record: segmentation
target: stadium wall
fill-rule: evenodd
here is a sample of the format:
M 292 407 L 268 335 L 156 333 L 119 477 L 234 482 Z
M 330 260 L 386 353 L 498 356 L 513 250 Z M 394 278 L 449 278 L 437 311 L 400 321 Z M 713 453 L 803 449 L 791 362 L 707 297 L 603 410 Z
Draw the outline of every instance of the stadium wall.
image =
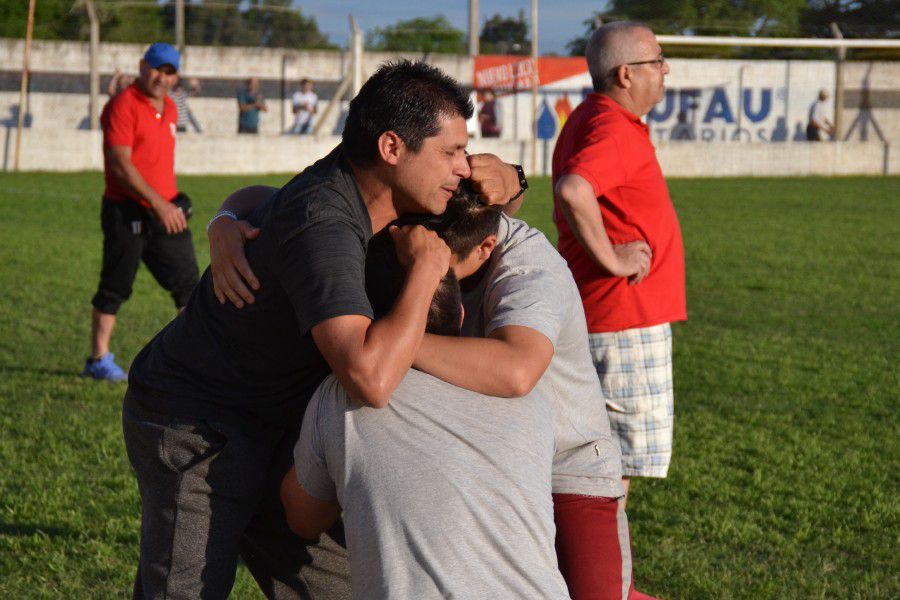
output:
M 316 91 L 320 97 L 320 111 L 324 109 L 350 65 L 352 54 L 348 51 L 279 49 L 252 47 L 220 47 L 188 46 L 181 70 L 183 76 L 200 78 L 202 86 L 201 96 L 190 99 L 190 107 L 207 133 L 226 135 L 236 133 L 237 115 L 236 94 L 248 77 L 258 77 L 270 111 L 261 117 L 260 129 L 262 134 L 278 134 L 293 123 L 289 98 L 297 87 L 299 79 L 306 77 L 316 82 Z M 31 82 L 26 117 L 32 128 L 87 129 L 89 98 L 89 43 L 35 40 L 30 55 Z M 0 126 L 15 126 L 18 113 L 21 63 L 24 44 L 22 40 L 0 38 Z M 472 79 L 472 62 L 468 56 L 460 55 L 377 52 L 365 52 L 364 57 L 363 76 L 371 75 L 383 62 L 400 58 L 424 59 L 469 86 Z M 106 101 L 107 84 L 117 68 L 131 76 L 137 75 L 139 60 L 146 46 L 134 44 L 102 43 L 98 63 L 101 79 L 101 107 Z M 336 110 L 327 129 L 333 131 L 340 126 L 341 114 Z
M 737 144 L 726 142 L 701 143 L 657 142 L 657 151 L 664 173 L 669 177 L 726 176 L 878 175 L 883 174 L 900 174 L 900 154 L 886 144 L 857 142 L 806 144 Z M 244 174 L 299 171 L 330 151 L 341 139 L 336 136 L 325 136 L 318 140 L 310 136 L 237 136 L 191 135 L 179 137 L 176 154 L 176 171 L 181 174 Z M 96 131 L 35 129 L 23 131 L 21 169 L 27 171 L 78 171 L 102 169 L 102 135 Z M 537 169 L 532 169 L 530 143 L 525 141 L 486 139 L 473 139 L 469 151 L 495 153 L 506 161 L 523 164 L 529 173 L 549 174 L 552 144 L 539 144 Z M 2 152 L 2 170 L 7 171 L 12 169 L 15 138 L 14 129 L 5 129 Z
M 900 143 L 900 62 L 845 63 L 846 105 L 843 121 L 852 141 L 869 144 L 800 144 L 794 139 L 811 97 L 819 87 L 833 87 L 835 65 L 826 61 L 751 61 L 675 59 L 669 79 L 671 111 L 661 104 L 649 125 L 667 174 L 705 176 L 897 173 L 898 151 L 889 152 Z M 315 80 L 322 110 L 351 62 L 348 51 L 301 51 L 261 48 L 188 47 L 182 73 L 202 80 L 202 95 L 191 100 L 191 108 L 204 128 L 204 134 L 180 134 L 178 154 L 179 171 L 195 173 L 293 171 L 307 164 L 324 149 L 332 147 L 341 128 L 345 108 L 332 114 L 322 141 L 278 135 L 293 122 L 288 99 L 301 76 Z M 26 115 L 23 167 L 32 170 L 73 170 L 102 168 L 100 147 L 96 145 L 96 133 L 88 131 L 88 43 L 35 41 L 31 57 L 32 73 Z M 4 136 L 3 169 L 11 168 L 18 108 L 22 40 L 0 39 L 0 135 Z M 473 140 L 473 148 L 490 148 L 512 161 L 526 163 L 530 160 L 528 95 L 520 93 L 503 99 L 513 110 L 504 111 L 504 137 L 499 140 Z M 722 116 L 726 102 L 734 118 L 742 110 L 735 76 L 750 93 L 750 112 L 758 115 L 763 97 L 769 89 L 772 117 L 783 114 L 791 135 L 777 140 L 771 135 L 778 126 L 761 120 L 755 126 L 768 128 L 765 136 L 751 132 L 755 142 L 767 136 L 766 143 L 728 142 L 741 123 L 729 124 Z M 260 138 L 236 138 L 236 91 L 247 76 L 259 76 L 271 110 L 262 117 Z M 424 58 L 471 87 L 476 71 L 474 60 L 466 56 L 367 52 L 363 75 L 371 74 L 383 61 L 400 57 Z M 103 43 L 99 63 L 102 91 L 116 67 L 134 75 L 143 45 Z M 700 90 L 688 99 L 696 104 L 697 126 L 715 130 L 713 136 L 697 135 L 693 141 L 669 141 L 684 90 Z M 542 87 L 542 99 L 553 107 L 555 95 L 567 93 L 575 105 L 585 90 L 577 75 Z M 538 172 L 548 171 L 552 140 L 539 143 Z M 712 124 L 703 124 L 708 115 L 719 115 Z M 754 122 L 745 117 L 743 128 Z

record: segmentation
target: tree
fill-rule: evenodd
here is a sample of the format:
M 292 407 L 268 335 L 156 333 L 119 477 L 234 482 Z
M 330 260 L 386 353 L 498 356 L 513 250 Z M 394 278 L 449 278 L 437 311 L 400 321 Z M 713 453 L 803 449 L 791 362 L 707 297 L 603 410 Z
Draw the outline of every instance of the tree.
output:
M 198 2 L 185 2 L 186 40 L 188 44 L 223 46 L 255 46 L 301 48 L 336 48 L 320 30 L 314 18 L 303 15 L 301 11 L 292 8 L 291 0 L 215 0 L 214 6 Z M 171 0 L 161 3 L 150 0 L 119 5 L 109 2 L 97 3 L 102 41 L 114 42 L 148 43 L 155 41 L 174 41 L 175 21 L 175 1 Z M 81 9 L 72 10 L 74 0 L 38 0 L 35 18 L 35 37 L 39 39 L 87 40 L 89 35 L 89 24 L 85 11 Z M 22 38 L 24 34 L 28 3 L 21 0 L 0 0 L 0 37 Z
M 186 35 L 188 44 L 220 46 L 250 46 L 304 48 L 336 48 L 319 29 L 315 18 L 306 16 L 299 9 L 292 9 L 291 0 L 252 0 L 248 3 L 237 0 L 225 0 L 224 7 L 222 0 L 217 0 L 215 6 L 205 6 L 201 3 L 190 3 L 185 6 Z M 174 2 L 166 5 L 167 25 L 174 31 Z
M 850 38 L 900 38 L 900 2 L 894 0 L 810 0 L 801 14 L 800 22 L 804 35 L 819 37 L 831 37 L 830 23 L 834 22 L 839 25 L 844 36 Z
M 462 54 L 466 52 L 466 36 L 462 31 L 453 27 L 444 15 L 438 15 L 434 17 L 422 17 L 399 21 L 393 25 L 376 29 L 367 35 L 367 47 L 372 50 L 414 52 L 432 52 Z
M 800 16 L 808 0 L 651 0 L 639 3 L 626 0 L 613 0 L 606 12 L 594 14 L 605 21 L 618 20 L 631 20 L 646 23 L 658 34 L 732 36 L 761 37 L 792 37 L 800 34 Z M 715 56 L 726 57 L 763 55 L 771 58 L 773 51 L 731 47 L 717 48 L 679 47 L 667 48 L 667 54 L 674 56 Z M 584 34 L 570 41 L 566 46 L 572 55 L 583 55 L 587 40 L 594 28 L 594 18 L 584 21 L 586 29 Z M 775 54 L 790 55 L 794 50 L 774 50 Z
M 690 35 L 757 36 L 796 36 L 799 32 L 799 16 L 807 0 L 663 0 L 636 2 L 625 0 L 612 0 L 606 17 L 624 18 L 645 22 L 658 33 Z
M 38 2 L 35 10 L 34 37 L 40 39 L 59 39 L 61 34 L 60 29 L 71 6 L 71 2 L 64 0 L 47 0 L 42 2 Z M 21 38 L 25 37 L 28 9 L 28 2 L 20 0 L 0 0 L 0 37 L 9 38 Z
M 480 37 L 480 51 L 485 54 L 530 54 L 529 26 L 525 20 L 524 11 L 520 10 L 517 18 L 507 17 L 496 14 L 488 19 L 483 26 Z

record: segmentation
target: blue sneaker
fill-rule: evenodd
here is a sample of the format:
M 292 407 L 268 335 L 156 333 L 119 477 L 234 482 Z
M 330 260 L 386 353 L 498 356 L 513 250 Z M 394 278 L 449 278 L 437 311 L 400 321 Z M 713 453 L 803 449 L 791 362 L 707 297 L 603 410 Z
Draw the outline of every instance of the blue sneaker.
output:
M 97 360 L 87 358 L 82 376 L 99 380 L 114 381 L 122 381 L 127 380 L 127 373 L 120 367 L 115 362 L 113 354 L 108 352 Z

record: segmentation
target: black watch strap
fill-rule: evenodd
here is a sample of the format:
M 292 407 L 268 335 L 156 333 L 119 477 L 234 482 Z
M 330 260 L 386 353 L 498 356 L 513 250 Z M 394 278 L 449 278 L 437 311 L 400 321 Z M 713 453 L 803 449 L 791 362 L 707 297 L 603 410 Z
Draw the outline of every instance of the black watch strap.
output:
M 508 201 L 510 202 L 514 201 L 524 194 L 525 191 L 528 187 L 528 182 L 523 169 L 521 165 L 511 165 L 516 169 L 519 180 L 520 186 L 520 190 Z

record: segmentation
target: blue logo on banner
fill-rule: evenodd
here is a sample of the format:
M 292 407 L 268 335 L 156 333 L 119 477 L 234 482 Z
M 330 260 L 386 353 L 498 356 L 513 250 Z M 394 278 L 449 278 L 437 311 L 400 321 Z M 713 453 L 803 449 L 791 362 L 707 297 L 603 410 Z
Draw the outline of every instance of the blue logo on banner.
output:
M 539 116 L 537 120 L 537 135 L 538 139 L 548 140 L 554 137 L 557 129 L 556 120 L 553 113 L 549 107 L 545 98 L 542 103 L 539 112 Z

